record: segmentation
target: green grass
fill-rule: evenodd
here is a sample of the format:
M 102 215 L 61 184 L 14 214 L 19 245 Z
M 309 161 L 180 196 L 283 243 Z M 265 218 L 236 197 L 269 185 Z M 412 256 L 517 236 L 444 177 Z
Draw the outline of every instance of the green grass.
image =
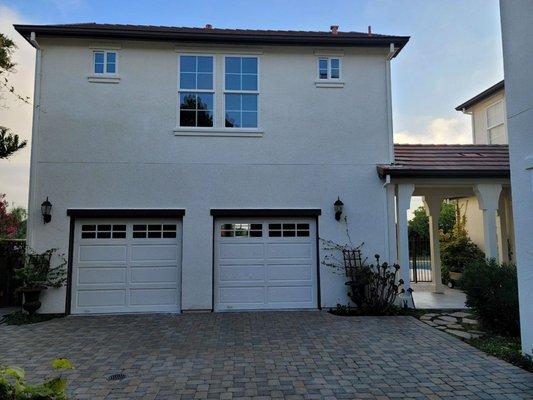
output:
M 506 337 L 494 335 L 487 335 L 479 338 L 466 340 L 466 342 L 486 353 L 493 356 L 515 365 L 528 371 L 533 373 L 533 358 L 526 356 L 521 353 L 521 344 L 519 338 L 511 337 Z
M 0 323 L 8 325 L 23 325 L 37 323 L 41 322 L 48 321 L 55 318 L 59 318 L 63 316 L 63 314 L 36 314 L 32 316 L 31 315 L 18 311 L 4 316 Z

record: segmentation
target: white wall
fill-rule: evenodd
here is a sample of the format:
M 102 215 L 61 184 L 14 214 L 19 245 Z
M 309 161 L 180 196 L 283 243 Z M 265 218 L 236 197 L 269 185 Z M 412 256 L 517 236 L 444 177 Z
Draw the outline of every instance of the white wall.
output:
M 472 114 L 473 144 L 489 144 L 487 125 L 487 108 L 492 105 L 501 100 L 503 103 L 504 115 L 505 113 L 505 92 L 502 88 L 502 90 L 470 108 L 468 112 Z M 505 120 L 504 125 L 505 129 L 507 128 Z
M 508 131 L 510 152 L 512 193 L 516 243 L 516 257 L 517 261 L 522 341 L 522 350 L 533 356 L 533 292 L 531 288 L 533 284 L 533 133 L 533 81 L 532 77 L 533 65 L 533 53 L 530 49 L 533 38 L 533 2 L 529 0 L 500 1 L 507 108 Z
M 212 218 L 209 213 L 211 208 L 321 208 L 323 213 L 319 221 L 320 237 L 346 242 L 345 227 L 333 219 L 333 203 L 338 195 L 344 202 L 353 241 L 357 243 L 364 241 L 367 255 L 387 252 L 386 195 L 376 172 L 376 164 L 390 162 L 389 139 L 392 131 L 388 125 L 386 51 L 381 49 L 345 49 L 342 66 L 345 85 L 343 89 L 315 88 L 316 58 L 313 48 L 287 47 L 264 47 L 260 56 L 260 116 L 264 137 L 255 138 L 175 136 L 177 101 L 177 55 L 174 44 L 120 41 L 119 70 L 120 84 L 88 83 L 91 54 L 88 40 L 38 38 L 43 50 L 42 109 L 34 162 L 37 166 L 33 182 L 34 199 L 30 211 L 34 217 L 29 228 L 31 246 L 39 250 L 56 247 L 67 253 L 69 231 L 68 208 L 184 208 L 182 303 L 183 309 L 210 309 L 212 302 Z M 346 299 L 344 278 L 322 267 L 321 272 L 322 305 L 329 306 Z M 64 291 L 48 290 L 41 312 L 61 312 L 64 308 Z M 53 222 L 43 225 L 38 207 L 47 195 L 53 204 Z M 222 82 L 222 65 L 219 61 L 215 81 Z M 228 53 L 234 54 L 239 52 L 233 47 Z

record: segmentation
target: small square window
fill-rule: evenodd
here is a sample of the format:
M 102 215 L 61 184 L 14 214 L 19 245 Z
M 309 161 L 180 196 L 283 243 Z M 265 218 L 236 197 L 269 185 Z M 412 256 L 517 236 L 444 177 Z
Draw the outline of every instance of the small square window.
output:
M 113 75 L 117 73 L 117 53 L 114 51 L 106 51 L 100 50 L 93 53 L 93 70 L 94 74 L 108 74 Z
M 339 58 L 318 58 L 318 78 L 321 80 L 335 79 L 339 79 L 340 77 L 341 63 Z

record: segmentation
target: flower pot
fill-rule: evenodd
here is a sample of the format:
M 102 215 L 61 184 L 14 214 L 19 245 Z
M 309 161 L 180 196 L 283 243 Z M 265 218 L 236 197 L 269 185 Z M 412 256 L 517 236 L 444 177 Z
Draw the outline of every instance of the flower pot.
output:
M 450 271 L 449 274 L 449 281 L 450 281 L 448 285 L 449 287 L 453 288 L 462 277 L 463 273 L 461 272 L 454 272 Z
M 28 312 L 30 316 L 31 315 L 35 314 L 36 311 L 41 307 L 41 303 L 39 299 L 41 294 L 42 288 L 39 287 L 35 288 L 24 288 L 20 290 L 24 295 L 24 302 L 22 306 L 24 310 Z

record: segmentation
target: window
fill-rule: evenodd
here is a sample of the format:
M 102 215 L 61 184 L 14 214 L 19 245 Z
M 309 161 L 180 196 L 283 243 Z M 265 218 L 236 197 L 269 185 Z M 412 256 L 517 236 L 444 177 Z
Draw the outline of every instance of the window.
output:
M 82 231 L 81 235 L 82 239 L 113 239 L 126 238 L 126 225 L 94 224 L 83 224 L 82 227 Z
M 243 57 L 227 56 L 225 59 L 225 127 L 234 128 L 258 128 L 258 57 Z
M 486 108 L 487 117 L 487 124 L 488 140 L 489 144 L 506 144 L 507 142 L 505 133 L 504 118 L 504 114 L 503 103 L 504 102 L 500 101 Z
M 222 224 L 221 229 L 221 237 L 262 237 L 262 224 L 236 223 L 234 224 Z
M 133 238 L 176 238 L 177 226 L 174 224 L 133 224 Z
M 336 79 L 340 79 L 340 58 L 322 58 L 322 57 L 318 59 L 318 78 L 321 80 Z
M 269 237 L 309 237 L 310 233 L 309 223 L 301 223 L 297 224 L 293 223 L 276 223 L 274 224 L 269 224 Z
M 179 62 L 180 66 L 179 81 L 179 96 L 180 102 L 179 125 L 183 127 L 213 127 L 214 94 L 213 75 L 213 56 L 202 56 L 182 55 Z
M 114 51 L 95 51 L 93 54 L 94 67 L 93 70 L 94 74 L 100 75 L 103 74 L 113 75 L 117 73 L 117 53 Z

